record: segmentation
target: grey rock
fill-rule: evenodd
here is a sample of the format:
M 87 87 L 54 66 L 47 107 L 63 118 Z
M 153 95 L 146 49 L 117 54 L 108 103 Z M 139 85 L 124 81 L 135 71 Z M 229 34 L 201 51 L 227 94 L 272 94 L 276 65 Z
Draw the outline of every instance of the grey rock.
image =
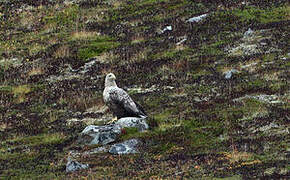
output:
M 138 153 L 137 146 L 140 143 L 139 140 L 135 139 L 131 139 L 126 141 L 125 141 L 122 143 L 115 144 L 110 148 L 109 153 L 114 154 L 127 154 Z
M 165 33 L 167 31 L 172 31 L 172 26 L 166 26 L 161 32 L 161 34 Z
M 225 79 L 231 79 L 233 75 L 233 74 L 238 73 L 238 70 L 234 69 L 231 69 L 231 70 L 224 73 Z
M 90 125 L 85 128 L 81 133 L 79 137 L 78 142 L 82 144 L 89 144 L 91 145 L 96 144 L 100 144 L 104 145 L 109 143 L 114 142 L 117 137 L 121 132 L 121 127 L 118 125 L 117 125 L 111 124 L 113 125 L 98 126 Z
M 200 22 L 201 21 L 208 16 L 208 14 L 204 14 L 199 16 L 193 17 L 191 18 L 186 21 L 187 22 L 191 22 L 189 23 L 196 22 Z
M 186 38 L 185 38 L 181 40 L 177 43 L 176 44 L 176 45 L 180 45 L 186 41 L 188 39 Z
M 66 172 L 74 172 L 82 169 L 86 169 L 90 166 L 87 164 L 82 164 L 78 162 L 77 161 L 72 159 L 69 157 L 68 156 L 68 161 L 66 165 Z
M 124 118 L 120 118 L 115 124 L 120 126 L 121 128 L 128 127 L 134 127 L 138 128 L 139 131 L 143 131 L 148 129 L 149 127 L 147 123 L 146 122 L 146 118 L 130 117 L 126 117 Z
M 243 37 L 246 38 L 247 38 L 253 35 L 254 31 L 250 28 L 245 32 Z

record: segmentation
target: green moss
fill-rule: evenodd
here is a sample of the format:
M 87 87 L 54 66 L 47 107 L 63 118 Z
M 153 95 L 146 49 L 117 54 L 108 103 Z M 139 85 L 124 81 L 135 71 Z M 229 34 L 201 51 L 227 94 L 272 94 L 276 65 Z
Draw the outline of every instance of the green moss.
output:
M 42 104 L 37 104 L 32 107 L 30 109 L 31 112 L 40 114 L 45 112 L 48 107 L 46 106 L 48 105 Z
M 127 127 L 122 129 L 122 133 L 120 139 L 123 140 L 127 140 L 133 138 L 139 138 L 142 133 L 141 134 L 138 130 L 138 128 L 132 127 Z
M 45 22 L 47 24 L 54 24 L 58 26 L 58 28 L 70 28 L 75 27 L 79 24 L 76 24 L 77 18 L 78 18 L 80 14 L 80 10 L 79 6 L 75 5 L 73 5 L 66 7 L 64 10 L 60 11 L 55 11 L 51 10 L 52 12 L 46 14 L 50 14 L 44 17 L 43 18 L 43 22 Z
M 224 128 L 222 123 L 220 122 L 208 119 L 208 120 L 197 118 L 193 118 L 193 119 L 184 121 L 184 125 L 183 128 L 185 139 L 187 139 L 188 143 L 190 143 L 190 147 L 194 148 L 198 148 L 202 149 L 206 151 L 208 150 L 212 150 L 220 146 L 218 136 L 224 132 Z
M 260 23 L 265 23 L 276 22 L 287 19 L 287 14 L 289 14 L 289 6 L 283 6 L 281 7 L 270 7 L 263 9 L 261 9 L 257 7 L 250 7 L 243 9 L 235 9 L 233 12 L 233 14 L 240 18 L 241 18 L 242 21 L 247 22 L 252 22 L 254 21 Z
M 5 167 L 1 167 L 1 175 L 4 177 L 12 177 L 16 179 L 22 178 L 35 179 L 52 177 L 56 177 L 62 174 L 63 169 L 63 165 L 58 163 L 53 160 L 59 155 L 63 157 L 59 151 L 67 139 L 63 134 L 59 133 L 55 133 L 53 134 L 41 134 L 36 136 L 18 137 L 11 139 L 5 141 L 1 143 L 1 147 L 5 147 L 4 150 L 8 148 L 15 149 L 11 152 L 6 152 L 0 153 L 0 164 L 5 162 Z
M 17 144 L 24 144 L 31 147 L 36 146 L 46 145 L 51 146 L 63 143 L 63 142 L 66 138 L 63 134 L 59 133 L 56 133 L 52 134 L 42 134 L 34 136 L 22 137 L 15 138 L 9 141 L 10 143 Z
M 85 61 L 86 60 L 89 58 L 91 58 L 99 55 L 110 50 L 119 46 L 120 44 L 113 39 L 109 37 L 96 37 L 95 39 L 90 41 L 84 45 L 79 49 L 77 54 L 78 58 Z
M 168 143 L 160 144 L 150 147 L 153 149 L 151 150 L 158 153 L 156 154 L 163 154 L 167 152 L 169 150 L 176 145 L 175 143 L 171 142 L 166 142 Z
M 262 57 L 263 61 L 267 62 L 271 62 L 275 60 L 274 59 L 278 56 L 276 54 L 272 53 L 271 54 L 267 54 Z
M 13 87 L 11 86 L 0 86 L 0 92 L 12 92 Z
M 222 45 L 226 44 L 225 43 L 225 41 L 218 41 L 214 43 L 209 45 L 205 45 L 201 47 L 200 55 L 201 53 L 204 56 L 215 56 L 224 54 L 223 50 L 222 49 Z
M 288 87 L 289 89 L 289 83 L 288 85 L 287 81 L 278 81 L 271 83 L 269 86 L 269 90 L 270 90 L 275 93 L 279 92 L 280 93 L 287 91 Z

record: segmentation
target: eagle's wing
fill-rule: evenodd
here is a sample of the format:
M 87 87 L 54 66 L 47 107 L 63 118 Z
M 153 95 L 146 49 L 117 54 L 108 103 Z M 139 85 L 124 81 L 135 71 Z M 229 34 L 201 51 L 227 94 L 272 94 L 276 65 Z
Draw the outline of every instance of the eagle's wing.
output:
M 127 114 L 132 114 L 139 117 L 147 117 L 142 107 L 138 104 L 136 104 L 128 94 L 127 92 L 120 88 L 114 88 L 110 93 L 110 98 L 113 103 L 117 104 L 127 112 L 129 113 Z

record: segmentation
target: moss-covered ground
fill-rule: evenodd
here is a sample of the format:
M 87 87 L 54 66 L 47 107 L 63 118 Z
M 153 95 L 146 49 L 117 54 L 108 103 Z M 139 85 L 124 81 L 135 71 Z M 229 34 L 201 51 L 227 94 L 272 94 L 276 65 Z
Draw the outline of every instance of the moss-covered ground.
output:
M 78 4 L 61 1 L 2 0 L 0 6 L 0 179 L 111 179 L 171 179 L 176 178 L 201 179 L 227 178 L 231 179 L 266 178 L 286 178 L 289 173 L 289 78 L 289 30 L 290 7 L 289 2 L 282 0 L 213 1 L 167 0 L 125 0 L 113 1 L 81 0 Z M 72 117 L 72 113 L 81 113 L 94 106 L 102 105 L 103 77 L 107 72 L 115 72 L 119 87 L 137 86 L 144 88 L 157 87 L 156 91 L 141 95 L 134 91 L 129 94 L 143 106 L 149 115 L 150 130 L 140 133 L 135 129 L 129 128 L 125 130 L 119 141 L 137 137 L 142 141 L 139 154 L 116 156 L 105 153 L 83 157 L 79 160 L 90 165 L 90 169 L 74 173 L 65 173 L 65 166 L 69 150 L 80 147 L 73 147 L 77 136 L 86 125 L 67 126 L 66 120 Z M 89 79 L 64 79 L 56 82 L 48 81 L 49 77 L 62 75 L 67 64 L 77 70 L 94 58 L 101 59 L 98 68 L 86 77 L 102 77 L 94 82 Z M 230 56 L 227 50 L 246 42 L 242 35 L 250 28 L 260 32 L 254 39 L 250 40 L 250 44 L 265 43 L 259 52 L 246 56 L 242 51 Z M 277 95 L 279 102 L 271 103 L 247 96 L 262 95 Z M 189 18 L 207 13 L 208 17 L 198 23 L 186 22 Z M 225 79 L 225 73 L 232 69 L 239 70 L 231 79 Z M 171 26 L 173 30 L 161 32 L 167 26 Z

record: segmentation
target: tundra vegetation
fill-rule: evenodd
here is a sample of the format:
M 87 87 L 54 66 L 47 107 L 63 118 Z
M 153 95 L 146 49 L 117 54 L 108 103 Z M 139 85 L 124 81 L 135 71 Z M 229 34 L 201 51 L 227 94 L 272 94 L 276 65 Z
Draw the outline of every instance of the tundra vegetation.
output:
M 90 178 L 94 179 L 111 178 L 165 179 L 178 178 L 230 178 L 234 179 L 261 178 L 286 178 L 290 171 L 289 162 L 289 54 L 290 4 L 285 0 L 242 0 L 230 1 L 208 0 L 78 0 L 35 1 L 31 0 L 0 0 L 0 171 L 0 179 L 39 179 Z M 142 105 L 149 115 L 150 131 L 140 132 L 134 128 L 125 128 L 119 141 L 135 138 L 141 139 L 140 153 L 119 156 L 103 153 L 81 157 L 79 161 L 90 165 L 88 169 L 73 173 L 65 173 L 67 157 L 70 150 L 86 151 L 97 146 L 79 146 L 75 143 L 79 133 L 84 129 L 86 123 L 79 123 L 69 126 L 66 120 L 83 115 L 89 108 L 103 108 L 102 92 L 104 87 L 104 75 L 108 72 L 115 72 L 119 87 L 127 87 L 131 96 Z M 203 14 L 209 14 L 199 22 L 190 22 L 186 20 Z M 86 71 L 91 61 L 97 62 L 94 70 Z M 151 90 L 141 94 L 136 88 Z

